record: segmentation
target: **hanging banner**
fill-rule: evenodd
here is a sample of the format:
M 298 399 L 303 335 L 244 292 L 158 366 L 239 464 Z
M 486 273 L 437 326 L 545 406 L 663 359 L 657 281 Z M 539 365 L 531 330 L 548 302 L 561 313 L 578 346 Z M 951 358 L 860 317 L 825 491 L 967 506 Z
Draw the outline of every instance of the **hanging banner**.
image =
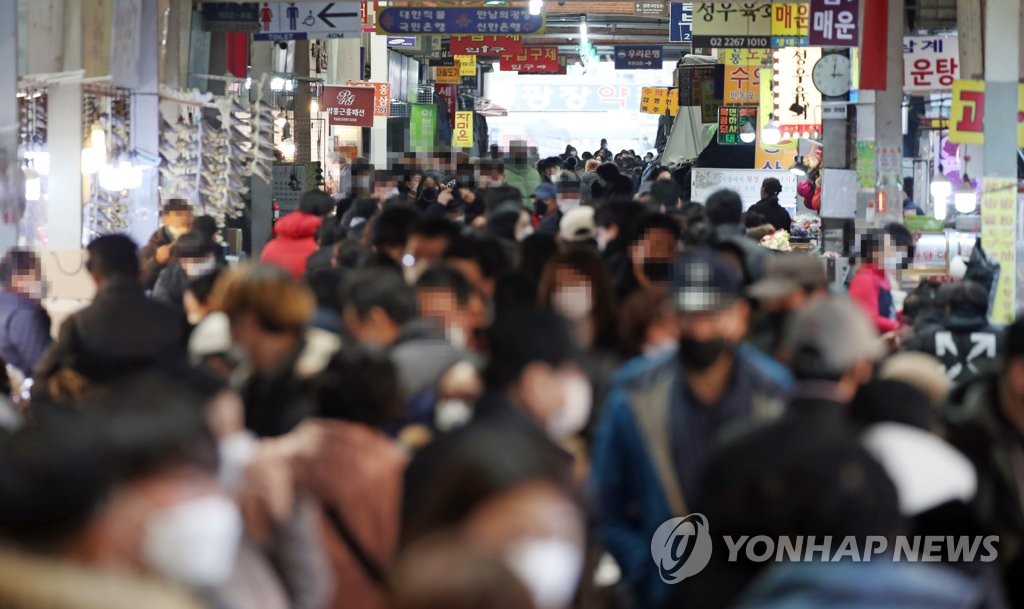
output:
M 504 54 L 521 54 L 524 48 L 522 36 L 508 36 L 475 35 L 471 36 L 451 36 L 449 50 L 454 55 L 475 55 L 483 57 L 499 57 Z
M 771 51 L 765 49 L 730 49 L 719 52 L 719 60 L 724 66 L 724 82 L 723 105 L 741 105 L 758 103 L 760 98 L 760 81 L 758 75 L 761 67 L 770 67 L 772 63 Z
M 823 51 L 819 48 L 788 48 L 779 51 L 774 66 L 774 78 L 775 118 L 779 123 L 783 138 L 798 137 L 817 137 L 821 132 L 822 98 L 821 92 L 812 83 L 811 74 L 812 68 L 821 58 Z
M 954 35 L 948 36 L 905 36 L 903 44 L 904 64 L 904 91 L 915 92 L 921 93 L 937 91 L 951 91 L 954 81 L 960 77 L 958 36 Z
M 377 24 L 377 33 L 399 36 L 415 35 L 434 36 L 457 35 L 478 35 L 482 34 L 499 35 L 537 34 L 544 32 L 545 22 L 544 14 L 531 15 L 528 8 L 511 8 L 483 5 L 475 7 L 428 8 L 385 8 L 378 13 Z
M 688 43 L 692 41 L 693 11 L 693 2 L 672 2 L 670 5 L 670 34 L 669 38 L 670 42 Z
M 976 80 L 956 80 L 953 85 L 953 95 L 951 116 L 949 122 L 949 140 L 956 143 L 971 144 L 984 144 L 984 124 L 985 102 L 984 81 Z M 1018 89 L 1018 108 L 1017 141 L 1018 147 L 1024 147 L 1024 89 L 1024 85 L 1020 85 Z
M 391 92 L 389 83 L 364 82 L 358 81 L 349 81 L 346 85 L 357 87 L 372 87 L 374 90 L 374 116 L 390 116 Z
M 984 177 L 982 181 L 981 216 L 981 242 L 987 254 L 1000 264 L 999 276 L 990 316 L 992 323 L 1001 324 L 1011 324 L 1016 316 L 1015 298 L 1016 290 L 1016 245 L 1015 241 L 1017 226 L 1017 179 Z
M 723 77 L 724 73 L 723 66 L 719 64 L 714 65 L 684 66 L 678 72 L 679 88 L 679 103 L 680 107 L 691 106 L 701 106 L 702 123 L 713 123 L 717 121 L 718 106 L 724 105 L 722 98 L 724 91 Z
M 814 46 L 837 47 L 857 47 L 859 43 L 859 0 L 810 0 L 810 14 L 809 45 Z
M 650 114 L 663 115 L 667 113 L 674 117 L 678 112 L 678 90 L 673 88 L 643 87 L 641 94 L 641 101 L 640 112 Z
M 434 67 L 434 80 L 436 83 L 449 84 L 458 84 L 461 82 L 460 69 L 459 67 L 451 66 Z
M 459 111 L 455 113 L 455 118 L 452 142 L 453 148 L 472 148 L 474 143 L 474 113 L 471 111 Z
M 740 145 L 753 143 L 756 138 L 757 116 L 757 106 L 724 106 L 719 108 L 718 121 L 718 131 L 717 142 L 722 145 Z M 743 140 L 745 134 L 748 141 Z
M 477 68 L 477 57 L 474 55 L 454 55 L 455 63 L 458 68 L 460 77 L 475 77 Z
M 364 86 L 354 87 L 341 87 L 327 86 L 323 88 L 324 112 L 328 114 L 330 126 L 346 126 L 373 127 L 375 92 L 373 88 Z
M 693 46 L 707 48 L 771 48 L 772 22 L 772 3 L 755 4 L 750 2 L 720 3 L 700 2 L 694 4 L 693 27 Z
M 772 23 L 771 27 L 772 47 L 777 48 L 807 46 L 809 41 L 810 3 L 806 0 L 774 0 L 772 8 Z
M 660 46 L 614 46 L 614 52 L 615 70 L 643 69 L 662 69 L 663 63 L 663 48 Z
M 502 55 L 500 59 L 500 67 L 502 71 L 512 71 L 527 74 L 557 74 L 564 73 L 565 66 L 561 63 L 557 46 L 546 46 L 544 47 L 527 47 L 522 54 L 515 55 Z
M 410 115 L 410 131 L 409 142 L 411 151 L 419 153 L 433 152 L 435 145 L 437 122 L 437 107 L 431 104 L 412 104 Z

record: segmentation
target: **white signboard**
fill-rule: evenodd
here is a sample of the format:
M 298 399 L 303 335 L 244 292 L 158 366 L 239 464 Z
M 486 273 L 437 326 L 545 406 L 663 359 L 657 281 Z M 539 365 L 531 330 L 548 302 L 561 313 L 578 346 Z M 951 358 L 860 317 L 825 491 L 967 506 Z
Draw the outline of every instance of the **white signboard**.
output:
M 259 29 L 254 35 L 254 40 L 267 40 L 278 41 L 352 37 L 361 35 L 362 24 L 360 12 L 360 2 L 262 2 L 258 13 Z
M 955 35 L 904 36 L 904 90 L 917 92 L 940 91 L 951 91 L 954 80 L 960 79 L 958 39 Z
M 726 189 L 736 191 L 741 197 L 745 211 L 760 200 L 761 185 L 764 179 L 772 177 L 777 178 L 783 187 L 779 198 L 780 204 L 793 216 L 796 211 L 798 177 L 786 170 L 727 169 L 711 168 L 693 168 L 691 172 L 691 200 L 703 203 L 716 191 Z

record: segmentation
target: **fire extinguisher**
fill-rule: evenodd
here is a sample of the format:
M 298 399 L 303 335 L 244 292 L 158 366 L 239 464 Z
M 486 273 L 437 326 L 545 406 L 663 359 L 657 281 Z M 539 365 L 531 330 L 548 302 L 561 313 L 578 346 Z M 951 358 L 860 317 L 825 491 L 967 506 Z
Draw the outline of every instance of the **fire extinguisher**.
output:
M 272 226 L 277 222 L 280 216 L 280 206 L 277 200 L 274 200 L 272 204 Z

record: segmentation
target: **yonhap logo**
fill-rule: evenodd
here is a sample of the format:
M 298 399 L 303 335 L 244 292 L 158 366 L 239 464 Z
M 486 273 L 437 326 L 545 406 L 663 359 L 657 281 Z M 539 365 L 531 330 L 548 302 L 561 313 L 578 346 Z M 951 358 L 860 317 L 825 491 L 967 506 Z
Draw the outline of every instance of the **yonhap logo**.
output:
M 651 551 L 653 559 L 658 566 L 659 575 L 666 584 L 676 584 L 701 572 L 709 563 L 712 552 L 712 542 L 707 519 L 703 514 L 694 513 L 684 517 L 673 518 L 663 523 L 654 533 L 651 543 Z

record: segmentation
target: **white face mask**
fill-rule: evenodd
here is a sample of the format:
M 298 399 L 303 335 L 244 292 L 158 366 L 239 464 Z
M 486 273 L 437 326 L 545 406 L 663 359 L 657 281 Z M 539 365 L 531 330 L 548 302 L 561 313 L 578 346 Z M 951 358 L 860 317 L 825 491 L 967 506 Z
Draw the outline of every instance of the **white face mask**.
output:
M 564 381 L 564 401 L 560 410 L 548 421 L 547 428 L 548 435 L 558 442 L 578 434 L 583 430 L 590 418 L 593 397 L 591 384 L 582 374 L 577 374 Z
M 564 214 L 580 206 L 580 199 L 566 198 L 559 198 L 557 205 L 560 211 Z
M 218 475 L 219 480 L 224 488 L 231 492 L 241 489 L 245 480 L 245 471 L 255 456 L 259 443 L 257 438 L 251 431 L 243 430 L 227 436 L 220 440 L 218 445 L 220 465 Z
M 45 299 L 47 294 L 47 285 L 45 281 L 39 281 L 29 284 L 25 289 L 24 296 L 33 301 L 41 301 Z
M 592 296 L 589 286 L 581 285 L 572 285 L 559 288 L 552 294 L 552 309 L 574 322 L 583 320 L 590 315 L 592 308 Z
M 190 587 L 206 587 L 220 585 L 232 574 L 243 531 L 242 519 L 237 505 L 223 495 L 209 495 L 190 500 L 164 509 L 155 514 L 146 524 L 141 547 L 143 558 L 152 570 L 171 580 Z
M 399 196 L 399 191 L 397 187 L 393 187 L 395 188 L 388 189 L 382 192 L 382 195 L 385 201 L 386 200 Z
M 181 267 L 183 271 L 188 278 L 194 278 L 202 276 L 215 270 L 217 266 L 217 262 L 215 258 L 211 257 L 199 262 L 194 262 L 190 260 L 182 260 Z
M 528 237 L 535 233 L 532 225 L 528 225 L 517 233 L 516 239 L 519 243 L 524 240 Z
M 583 567 L 583 550 L 576 545 L 566 540 L 555 538 L 536 538 L 521 541 L 507 553 L 505 562 L 524 584 L 530 592 L 538 609 L 563 609 L 569 606 L 576 594 Z
M 462 349 L 467 348 L 468 340 L 465 330 L 460 326 L 454 326 L 445 329 L 446 338 L 451 344 L 457 348 Z
M 447 432 L 461 427 L 468 423 L 472 417 L 472 408 L 466 401 L 459 399 L 447 399 L 438 401 L 435 407 L 435 425 L 440 432 Z
M 359 176 L 354 179 L 354 184 L 356 188 L 364 189 L 365 190 L 370 188 L 371 183 L 371 179 L 367 176 Z
M 607 229 L 599 227 L 597 230 L 597 240 L 598 246 L 600 251 L 604 251 L 612 239 Z
M 882 268 L 886 270 L 896 270 L 900 268 L 906 257 L 903 253 L 892 251 L 894 252 L 886 252 L 886 254 L 883 258 Z

